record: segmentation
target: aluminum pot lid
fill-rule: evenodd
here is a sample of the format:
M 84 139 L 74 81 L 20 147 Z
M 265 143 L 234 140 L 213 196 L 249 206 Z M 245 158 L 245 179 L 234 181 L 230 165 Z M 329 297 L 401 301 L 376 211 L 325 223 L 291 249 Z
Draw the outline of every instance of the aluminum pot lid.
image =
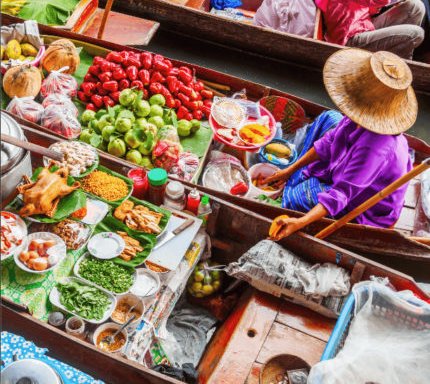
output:
M 5 384 L 64 384 L 57 372 L 47 364 L 37 359 L 23 359 L 14 362 L 7 366 L 1 373 L 1 383 Z
M 1 173 L 3 174 L 8 171 L 21 160 L 25 152 L 22 148 L 3 142 L 1 142 Z M 26 140 L 26 139 L 20 126 L 14 119 L 5 113 L 1 111 L 1 130 L 3 134 L 6 134 L 22 140 Z

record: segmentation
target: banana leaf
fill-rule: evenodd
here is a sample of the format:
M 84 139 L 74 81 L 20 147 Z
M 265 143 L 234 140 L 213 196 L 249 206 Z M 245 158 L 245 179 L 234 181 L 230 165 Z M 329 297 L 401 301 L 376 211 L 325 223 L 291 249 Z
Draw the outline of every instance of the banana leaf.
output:
M 204 156 L 206 152 L 208 147 L 212 141 L 213 135 L 212 129 L 206 125 L 202 122 L 200 129 L 195 133 L 187 137 L 180 138 L 181 144 L 184 150 L 192 153 L 196 155 L 200 158 Z
M 20 9 L 18 16 L 27 20 L 35 20 L 39 23 L 49 25 L 65 25 L 68 19 L 80 0 L 28 0 L 26 4 Z
M 133 190 L 133 181 L 130 179 L 107 168 L 100 165 L 97 168 L 97 170 L 102 171 L 108 174 L 119 178 L 125 181 L 129 189 L 129 191 L 128 195 L 118 200 L 112 202 L 101 197 L 91 193 L 91 192 L 86 191 L 86 194 L 87 193 L 95 198 L 104 202 L 112 206 L 117 206 L 130 196 Z

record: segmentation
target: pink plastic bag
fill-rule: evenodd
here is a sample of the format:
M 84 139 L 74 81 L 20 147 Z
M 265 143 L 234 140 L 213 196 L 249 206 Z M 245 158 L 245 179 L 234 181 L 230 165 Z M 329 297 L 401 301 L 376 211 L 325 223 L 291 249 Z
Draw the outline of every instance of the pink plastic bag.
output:
M 57 71 L 53 71 L 43 80 L 40 92 L 41 96 L 45 98 L 52 93 L 59 93 L 65 95 L 69 97 L 73 97 L 77 95 L 78 85 L 76 79 L 72 76 L 68 74 L 62 73 L 68 67 L 63 67 Z
M 68 139 L 72 139 L 78 137 L 81 132 L 81 127 L 79 122 L 73 114 L 66 108 L 61 108 L 56 105 L 51 105 L 46 108 L 42 118 L 41 124 L 46 128 Z
M 38 123 L 42 117 L 44 110 L 43 106 L 35 101 L 33 97 L 21 97 L 23 98 L 14 97 L 7 106 L 6 111 L 7 111 L 21 118 L 29 121 L 34 123 Z
M 192 153 L 188 152 L 181 152 L 177 164 L 173 166 L 171 170 L 171 174 L 175 175 L 179 178 L 186 181 L 191 181 L 198 169 L 199 165 L 199 160 L 198 156 Z
M 65 108 L 69 110 L 75 117 L 77 117 L 79 113 L 78 109 L 69 97 L 59 93 L 51 93 L 43 100 L 42 105 L 45 108 L 49 107 L 50 105 L 54 105 L 61 108 Z
M 180 144 L 173 141 L 167 140 L 159 140 L 154 148 L 152 153 L 152 157 L 153 163 L 155 167 L 164 168 L 168 172 L 178 163 L 180 150 Z

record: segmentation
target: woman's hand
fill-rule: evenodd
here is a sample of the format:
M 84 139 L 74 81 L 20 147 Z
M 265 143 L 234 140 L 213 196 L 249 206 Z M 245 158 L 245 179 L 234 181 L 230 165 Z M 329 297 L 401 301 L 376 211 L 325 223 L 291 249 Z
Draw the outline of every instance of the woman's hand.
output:
M 293 218 L 287 217 L 289 218 L 280 218 L 276 220 L 276 224 L 280 226 L 281 226 L 281 228 L 278 232 L 275 237 L 271 238 L 271 240 L 278 241 L 286 237 L 287 237 L 296 232 L 302 228 L 307 224 L 303 222 L 303 218 Z
M 269 184 L 275 187 L 278 187 L 287 181 L 290 176 L 291 176 L 292 172 L 290 172 L 289 168 L 286 168 L 286 169 L 279 171 L 268 177 L 260 181 L 260 185 L 265 185 Z

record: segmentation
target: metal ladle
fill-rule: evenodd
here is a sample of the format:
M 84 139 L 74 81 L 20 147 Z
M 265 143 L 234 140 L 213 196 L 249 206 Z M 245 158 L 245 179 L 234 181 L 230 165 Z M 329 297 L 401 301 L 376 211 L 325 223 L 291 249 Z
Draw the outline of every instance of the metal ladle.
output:
M 135 319 L 135 315 L 132 315 L 129 320 L 128 320 L 122 325 L 120 327 L 113 335 L 110 335 L 103 338 L 101 342 L 110 345 L 114 342 L 116 336 L 120 333 Z

